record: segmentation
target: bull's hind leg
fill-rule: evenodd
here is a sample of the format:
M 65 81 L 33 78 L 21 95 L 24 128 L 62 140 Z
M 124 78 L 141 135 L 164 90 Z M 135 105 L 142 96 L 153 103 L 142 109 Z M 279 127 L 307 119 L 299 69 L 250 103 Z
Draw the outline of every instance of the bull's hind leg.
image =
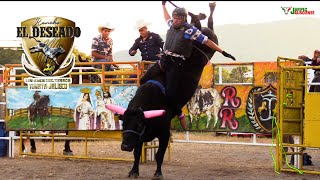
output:
M 159 148 L 156 154 L 156 156 L 157 168 L 155 173 L 152 179 L 154 180 L 158 180 L 163 179 L 162 171 L 161 169 L 165 153 L 168 146 L 169 139 L 170 133 L 169 131 L 166 136 L 168 136 L 169 137 L 161 138 L 159 140 Z
M 134 151 L 134 164 L 130 172 L 129 173 L 128 177 L 131 178 L 137 178 L 139 175 L 139 165 L 142 149 L 143 142 L 140 142 L 135 146 Z
M 209 3 L 210 10 L 210 14 L 208 20 L 208 28 L 212 30 L 213 32 L 213 13 L 215 9 L 216 5 L 216 2 L 211 2 L 213 3 Z

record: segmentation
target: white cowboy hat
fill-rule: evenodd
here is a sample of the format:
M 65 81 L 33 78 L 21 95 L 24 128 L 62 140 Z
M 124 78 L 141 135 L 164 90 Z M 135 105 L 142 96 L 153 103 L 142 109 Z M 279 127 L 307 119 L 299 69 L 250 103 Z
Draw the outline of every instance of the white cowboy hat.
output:
M 110 23 L 111 22 L 107 22 L 98 26 L 98 30 L 100 33 L 103 28 L 111 29 L 112 32 L 114 29 L 113 25 L 112 27 Z
M 151 24 L 151 23 L 146 22 L 143 20 L 138 20 L 136 23 L 136 27 L 134 27 L 138 30 L 142 28 L 143 27 L 145 27 Z

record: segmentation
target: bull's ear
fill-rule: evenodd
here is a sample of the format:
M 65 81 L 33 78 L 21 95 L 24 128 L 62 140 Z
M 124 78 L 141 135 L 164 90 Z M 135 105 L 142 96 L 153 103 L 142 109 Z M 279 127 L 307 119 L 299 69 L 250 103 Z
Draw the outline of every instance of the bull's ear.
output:
M 107 104 L 109 105 L 106 105 L 106 108 L 117 113 L 121 115 L 123 115 L 126 110 L 126 109 L 120 106 L 115 105 L 111 104 Z
M 151 118 L 152 118 L 164 115 L 165 114 L 165 110 L 150 110 L 148 111 L 144 111 L 144 116 L 146 119 Z

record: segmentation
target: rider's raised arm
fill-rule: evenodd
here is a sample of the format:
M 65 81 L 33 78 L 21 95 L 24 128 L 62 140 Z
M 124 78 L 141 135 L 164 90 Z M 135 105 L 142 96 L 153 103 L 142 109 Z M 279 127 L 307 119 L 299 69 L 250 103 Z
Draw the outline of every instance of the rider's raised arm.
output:
M 165 21 L 166 21 L 167 24 L 168 20 L 172 19 L 171 18 L 166 8 L 165 3 L 167 1 L 162 1 L 163 12 Z
M 208 39 L 205 44 L 207 46 L 213 50 L 215 50 L 221 53 L 224 51 L 219 47 L 219 46 L 209 39 Z
M 235 57 L 228 53 L 224 51 L 215 43 L 209 39 L 208 39 L 204 44 L 213 50 L 215 50 L 219 52 L 224 56 L 230 58 L 234 60 L 236 60 Z

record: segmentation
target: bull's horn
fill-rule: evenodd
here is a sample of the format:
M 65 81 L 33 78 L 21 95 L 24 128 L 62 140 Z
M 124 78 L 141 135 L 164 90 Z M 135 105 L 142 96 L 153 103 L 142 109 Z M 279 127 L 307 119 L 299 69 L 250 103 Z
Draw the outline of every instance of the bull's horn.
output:
M 106 108 L 117 113 L 121 115 L 123 115 L 126 110 L 126 109 L 120 106 L 115 105 L 111 104 L 107 104 L 109 105 L 106 105 Z
M 164 115 L 165 114 L 165 110 L 150 110 L 148 111 L 144 111 L 144 115 L 146 119 L 147 118 L 148 120 L 148 118 L 152 118 Z

